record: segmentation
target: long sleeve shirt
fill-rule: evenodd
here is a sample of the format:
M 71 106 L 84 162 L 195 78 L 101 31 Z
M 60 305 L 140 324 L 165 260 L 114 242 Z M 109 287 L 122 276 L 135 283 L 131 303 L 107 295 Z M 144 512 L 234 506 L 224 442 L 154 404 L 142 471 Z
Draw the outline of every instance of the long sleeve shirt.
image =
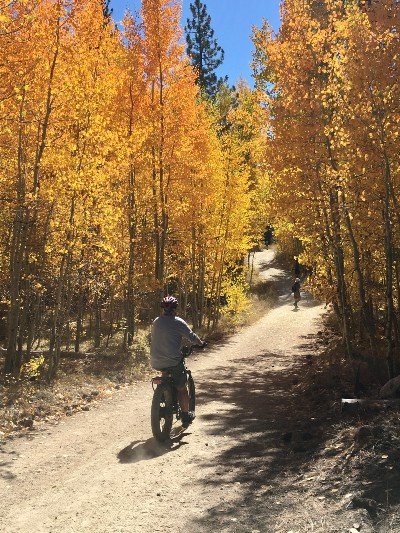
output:
M 175 366 L 181 361 L 181 353 L 180 353 L 183 337 L 193 344 L 201 345 L 202 341 L 190 328 L 184 320 L 174 315 L 164 315 L 155 319 L 152 326 L 151 335 L 151 366 L 157 370 L 160 370 Z

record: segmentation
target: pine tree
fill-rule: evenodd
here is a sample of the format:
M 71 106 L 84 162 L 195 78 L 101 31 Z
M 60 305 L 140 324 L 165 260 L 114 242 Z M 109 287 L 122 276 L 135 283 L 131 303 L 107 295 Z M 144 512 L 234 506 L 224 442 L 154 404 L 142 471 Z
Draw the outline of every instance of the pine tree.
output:
M 222 80 L 217 78 L 215 71 L 223 62 L 224 58 L 224 50 L 219 46 L 215 37 L 214 31 L 211 27 L 211 16 L 208 14 L 206 5 L 199 0 L 195 0 L 190 6 L 192 15 L 192 19 L 187 19 L 187 26 L 185 27 L 187 47 L 187 52 L 198 74 L 197 82 L 204 93 L 213 98 Z
M 112 16 L 113 12 L 113 10 L 110 6 L 110 0 L 102 0 L 102 4 L 103 14 L 106 19 L 110 20 Z

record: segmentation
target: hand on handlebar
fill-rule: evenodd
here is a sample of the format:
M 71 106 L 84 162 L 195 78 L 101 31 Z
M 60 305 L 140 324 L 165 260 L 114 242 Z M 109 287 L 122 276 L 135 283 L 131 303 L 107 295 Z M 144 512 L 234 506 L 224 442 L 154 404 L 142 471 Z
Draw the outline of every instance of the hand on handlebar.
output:
M 194 350 L 199 349 L 197 350 L 201 350 L 203 349 L 207 346 L 207 342 L 202 341 L 202 344 L 197 344 L 189 346 L 185 346 L 181 348 L 181 353 L 184 358 L 186 358 L 190 356 Z

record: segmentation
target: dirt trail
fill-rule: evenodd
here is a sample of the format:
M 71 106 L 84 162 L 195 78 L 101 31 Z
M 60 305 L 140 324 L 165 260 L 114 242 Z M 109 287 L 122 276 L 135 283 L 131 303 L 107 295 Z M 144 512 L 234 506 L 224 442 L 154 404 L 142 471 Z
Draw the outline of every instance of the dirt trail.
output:
M 206 531 L 241 532 L 320 531 L 344 531 L 323 524 L 324 508 L 317 498 L 305 506 L 303 491 L 292 484 L 298 464 L 305 471 L 313 465 L 302 465 L 282 447 L 282 434 L 296 426 L 299 400 L 288 394 L 294 375 L 310 349 L 310 338 L 319 328 L 323 307 L 305 294 L 298 312 L 294 311 L 290 291 L 291 279 L 276 265 L 273 250 L 257 254 L 256 261 L 263 277 L 274 282 L 278 296 L 275 308 L 221 346 L 197 357 L 191 365 L 197 383 L 198 395 L 197 420 L 188 431 L 169 445 L 162 446 L 153 441 L 149 424 L 149 413 L 152 391 L 148 382 L 117 393 L 92 411 L 75 415 L 56 426 L 49 426 L 26 437 L 8 442 L 0 451 L 0 531 L 10 533 L 118 532 L 143 533 L 158 531 Z M 317 523 L 313 517 L 313 509 L 322 519 Z

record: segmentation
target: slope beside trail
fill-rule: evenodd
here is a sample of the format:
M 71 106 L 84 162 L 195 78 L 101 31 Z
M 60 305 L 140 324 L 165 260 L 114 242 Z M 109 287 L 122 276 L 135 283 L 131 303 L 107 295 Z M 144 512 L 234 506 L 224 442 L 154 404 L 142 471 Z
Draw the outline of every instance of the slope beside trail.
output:
M 93 533 L 128 533 L 202 531 L 248 532 L 345 531 L 329 518 L 335 509 L 329 509 L 325 502 L 296 482 L 314 468 L 312 456 L 300 449 L 288 452 L 284 442 L 286 432 L 296 430 L 300 416 L 310 421 L 314 415 L 289 391 L 312 348 L 311 340 L 321 326 L 323 307 L 305 293 L 298 312 L 293 309 L 290 276 L 279 267 L 272 250 L 257 253 L 256 261 L 260 276 L 274 285 L 277 295 L 275 307 L 254 324 L 244 329 L 223 344 L 195 357 L 191 364 L 197 386 L 198 397 L 197 420 L 185 433 L 166 445 L 157 444 L 151 437 L 149 415 L 152 392 L 149 382 L 119 391 L 92 411 L 75 415 L 54 426 L 49 426 L 26 437 L 8 442 L 0 449 L 0 531 L 7 533 Z

